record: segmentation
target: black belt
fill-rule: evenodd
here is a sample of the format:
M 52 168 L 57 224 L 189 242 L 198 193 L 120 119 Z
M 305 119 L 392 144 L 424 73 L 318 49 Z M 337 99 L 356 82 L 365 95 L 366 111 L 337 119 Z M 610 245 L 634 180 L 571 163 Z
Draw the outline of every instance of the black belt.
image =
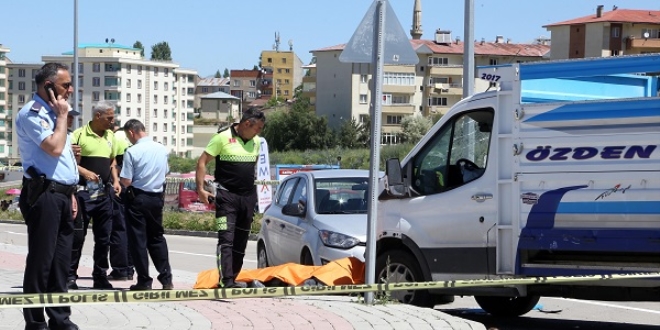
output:
M 156 197 L 160 197 L 163 196 L 163 192 L 150 192 L 146 191 L 133 187 L 134 194 L 137 195 L 144 194 L 150 196 Z
M 49 180 L 46 180 L 46 191 L 48 191 L 56 193 L 60 193 L 65 195 L 70 196 L 75 192 L 76 192 L 77 186 L 75 185 L 67 185 L 61 184 L 57 182 Z

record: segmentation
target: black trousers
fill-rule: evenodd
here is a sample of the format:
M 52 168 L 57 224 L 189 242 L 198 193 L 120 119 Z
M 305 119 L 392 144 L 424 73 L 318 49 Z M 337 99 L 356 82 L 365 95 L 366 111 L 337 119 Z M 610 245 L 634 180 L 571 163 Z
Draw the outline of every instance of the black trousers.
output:
M 78 192 L 74 195 L 78 202 L 79 211 L 74 219 L 74 229 L 72 249 L 71 260 L 71 265 L 68 276 L 69 281 L 74 281 L 78 278 L 77 273 L 84 243 L 88 228 L 89 224 L 89 217 L 85 222 L 85 218 L 83 215 L 83 204 L 78 195 Z
M 24 187 L 19 198 L 21 212 L 27 224 L 28 240 L 28 251 L 24 276 L 23 287 L 23 293 L 44 293 L 67 292 L 67 277 L 70 267 L 73 236 L 73 226 L 71 197 L 57 192 L 46 191 L 40 196 L 32 207 L 27 207 L 27 199 L 28 189 Z M 48 324 L 45 323 L 44 308 L 24 308 L 24 317 L 26 324 L 26 329 L 39 329 L 48 325 L 50 329 L 62 329 L 74 324 L 68 319 L 72 311 L 68 305 L 60 307 L 46 307 L 45 311 L 49 318 Z
M 111 273 L 112 275 L 121 277 L 132 276 L 134 275 L 133 263 L 128 247 L 127 227 L 126 225 L 124 205 L 122 200 L 119 196 L 112 194 L 113 217 L 112 220 L 112 230 L 110 238 L 110 264 L 113 269 Z
M 240 195 L 222 189 L 218 189 L 216 197 L 216 224 L 218 232 L 218 241 L 216 253 L 217 257 L 217 265 L 220 276 L 219 286 L 231 286 L 240 272 L 242 268 L 244 257 L 254 213 L 254 209 L 257 201 L 257 195 L 256 191 L 247 195 Z
M 151 258 L 155 267 L 159 274 L 157 278 L 161 284 L 166 285 L 172 284 L 172 275 L 169 260 L 167 243 L 164 234 L 164 229 L 162 223 L 162 214 L 164 205 L 164 201 L 161 193 L 150 193 L 141 191 L 133 188 L 135 195 L 133 199 L 129 198 L 125 198 L 125 206 L 128 234 L 129 248 L 137 275 L 137 285 L 144 286 L 152 286 L 153 280 L 149 273 L 149 255 Z

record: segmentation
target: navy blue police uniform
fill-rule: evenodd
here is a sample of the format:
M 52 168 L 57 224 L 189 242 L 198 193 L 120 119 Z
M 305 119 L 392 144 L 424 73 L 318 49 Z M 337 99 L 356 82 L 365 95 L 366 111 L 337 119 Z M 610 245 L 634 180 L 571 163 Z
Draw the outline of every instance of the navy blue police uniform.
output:
M 19 112 L 16 121 L 19 150 L 24 171 L 23 186 L 19 201 L 20 209 L 27 225 L 28 247 L 22 292 L 27 293 L 67 292 L 67 278 L 70 262 L 73 237 L 72 198 L 78 179 L 78 171 L 70 140 L 68 135 L 60 157 L 53 157 L 41 148 L 42 141 L 54 133 L 57 115 L 44 100 L 35 94 L 32 101 L 28 102 Z M 69 319 L 71 312 L 70 306 L 45 307 L 49 320 L 47 325 L 44 315 L 44 308 L 28 308 L 24 309 L 24 317 L 27 329 L 78 329 Z
M 131 286 L 131 290 L 146 290 L 152 288 L 153 279 L 149 274 L 149 256 L 151 256 L 155 267 L 159 274 L 157 278 L 162 285 L 164 289 L 172 289 L 172 276 L 167 244 L 162 223 L 162 216 L 164 204 L 164 188 L 166 175 L 169 171 L 168 162 L 168 151 L 163 145 L 155 142 L 148 137 L 142 137 L 137 143 L 126 150 L 123 159 L 123 164 L 120 177 L 131 180 L 131 185 L 127 188 L 124 196 L 125 212 L 130 252 L 137 276 L 137 284 Z

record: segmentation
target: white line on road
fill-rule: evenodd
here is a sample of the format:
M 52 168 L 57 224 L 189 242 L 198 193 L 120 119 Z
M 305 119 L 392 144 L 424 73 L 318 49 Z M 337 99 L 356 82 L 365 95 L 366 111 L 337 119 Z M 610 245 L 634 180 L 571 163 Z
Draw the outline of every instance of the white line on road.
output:
M 216 257 L 216 255 L 201 254 L 195 253 L 186 252 L 173 250 L 168 251 L 171 253 L 187 255 L 197 256 L 213 258 L 215 259 Z M 248 259 L 244 259 L 245 262 L 257 262 L 257 260 Z
M 27 236 L 27 234 L 25 233 L 21 233 L 9 231 L 5 231 L 3 232 L 11 234 L 20 235 Z
M 640 308 L 631 307 L 613 304 L 593 301 L 579 300 L 575 299 L 561 298 L 550 298 L 552 299 L 561 300 L 565 300 L 587 304 L 595 305 L 605 307 L 622 309 L 626 310 L 643 312 L 656 314 L 660 314 L 660 311 L 653 310 Z

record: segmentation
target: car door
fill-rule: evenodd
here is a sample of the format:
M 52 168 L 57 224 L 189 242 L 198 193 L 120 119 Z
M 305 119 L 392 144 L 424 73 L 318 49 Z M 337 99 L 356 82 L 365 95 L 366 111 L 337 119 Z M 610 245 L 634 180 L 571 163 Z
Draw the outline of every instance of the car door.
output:
M 303 217 L 287 216 L 283 214 L 281 226 L 282 228 L 281 236 L 283 251 L 283 257 L 286 262 L 300 263 L 301 251 L 307 242 L 303 241 L 303 237 L 308 229 L 310 222 Z M 301 176 L 294 190 L 290 203 L 296 203 L 302 198 L 307 199 L 307 192 L 309 191 L 308 180 L 305 176 Z M 308 208 L 307 214 L 310 213 Z
M 282 246 L 283 242 L 282 236 L 283 228 L 286 228 L 282 212 L 282 208 L 290 201 L 296 184 L 299 178 L 295 177 L 289 177 L 281 183 L 281 187 L 278 191 L 275 201 L 266 213 L 262 222 L 262 225 L 267 227 L 264 231 L 265 240 L 268 257 L 271 265 L 279 265 L 285 263 L 285 248 Z
M 406 166 L 410 170 L 411 176 L 410 186 L 414 196 L 395 201 L 389 211 L 399 212 L 400 226 L 408 229 L 404 234 L 410 237 L 420 248 L 427 261 L 432 274 L 437 278 L 443 274 L 488 274 L 495 265 L 495 229 L 497 212 L 496 193 L 495 166 L 487 166 L 488 154 L 494 113 L 491 108 L 457 114 L 452 120 L 448 121 Z

